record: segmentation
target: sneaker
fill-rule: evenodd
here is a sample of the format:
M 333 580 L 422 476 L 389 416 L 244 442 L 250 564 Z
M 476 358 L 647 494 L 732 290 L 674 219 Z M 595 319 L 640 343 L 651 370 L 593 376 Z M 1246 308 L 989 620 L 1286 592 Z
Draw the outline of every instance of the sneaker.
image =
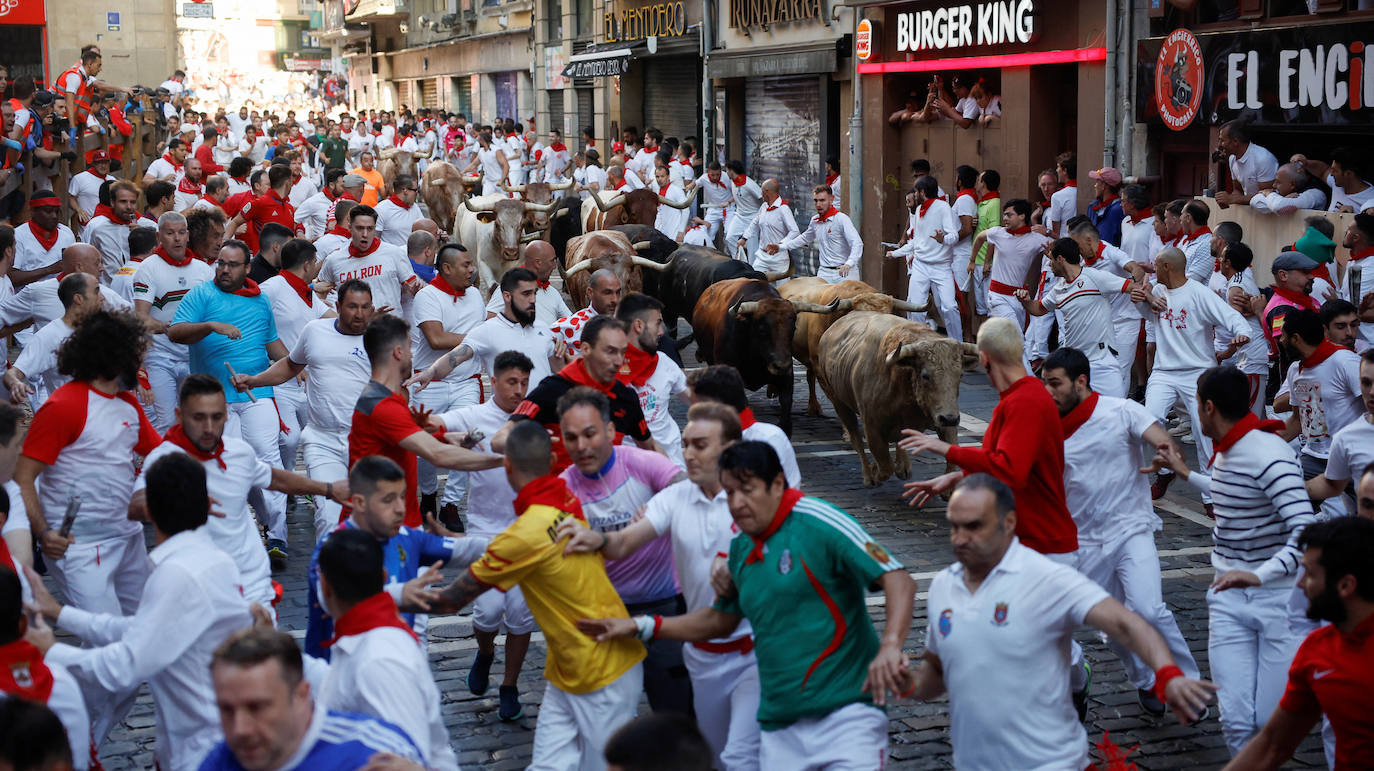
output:
M 1204 513 L 1208 518 L 1215 519 L 1215 517 L 1212 503 L 1204 503 Z
M 438 510 L 438 497 L 437 493 L 422 494 L 420 498 L 420 512 L 423 519 L 433 516 L 437 516 Z
M 1191 434 L 1192 430 L 1190 422 L 1187 418 L 1181 417 L 1176 426 L 1168 430 L 1169 435 L 1176 437 L 1182 437 L 1186 435 Z
M 1191 431 L 1177 438 L 1179 438 L 1180 443 L 1191 445 L 1195 444 L 1194 434 Z
M 443 526 L 456 533 L 465 533 L 465 527 L 459 513 L 457 505 L 452 503 L 447 503 L 441 507 L 438 519 Z
M 285 541 L 278 539 L 269 539 L 267 543 L 267 552 L 270 560 L 274 568 L 284 567 L 288 559 L 288 554 L 287 545 Z
M 499 689 L 499 701 L 498 718 L 504 722 L 511 722 L 523 718 L 523 709 L 519 700 L 518 687 L 502 685 Z
M 1138 700 L 1142 708 L 1151 715 L 1157 717 L 1163 715 L 1166 710 L 1166 705 L 1157 697 L 1152 689 L 1138 689 Z
M 494 659 L 494 654 L 484 654 L 479 651 L 467 676 L 467 686 L 473 695 L 482 695 L 488 690 L 490 669 Z
M 1083 688 L 1072 695 L 1073 703 L 1079 719 L 1080 723 L 1085 721 L 1087 716 L 1088 698 L 1091 688 L 1092 670 L 1090 664 L 1085 660 L 1082 665 L 1087 674 L 1087 680 Z
M 1151 492 L 1152 500 L 1158 500 L 1164 496 L 1170 484 L 1175 476 L 1173 473 L 1161 473 L 1157 475 L 1156 481 L 1151 484 Z
M 1038 375 L 1043 365 L 1044 359 L 1043 357 L 1038 357 L 1031 360 L 1030 365 L 1032 373 Z

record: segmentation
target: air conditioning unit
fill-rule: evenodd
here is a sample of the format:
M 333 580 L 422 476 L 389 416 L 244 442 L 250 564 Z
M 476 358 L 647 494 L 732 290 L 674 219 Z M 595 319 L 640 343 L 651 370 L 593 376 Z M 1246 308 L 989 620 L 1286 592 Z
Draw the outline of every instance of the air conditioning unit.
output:
M 449 13 L 442 16 L 439 23 L 445 27 L 451 27 L 456 25 L 460 18 L 458 13 Z

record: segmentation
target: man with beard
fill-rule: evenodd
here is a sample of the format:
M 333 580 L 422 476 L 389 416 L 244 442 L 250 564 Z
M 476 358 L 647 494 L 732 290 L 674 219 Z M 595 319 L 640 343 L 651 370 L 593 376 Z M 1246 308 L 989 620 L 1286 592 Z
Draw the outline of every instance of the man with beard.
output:
M 1336 736 L 1334 768 L 1362 768 L 1374 754 L 1374 736 L 1368 716 L 1374 708 L 1374 600 L 1374 523 L 1361 518 L 1341 518 L 1310 525 L 1299 538 L 1304 571 L 1300 586 L 1309 601 L 1307 616 L 1310 620 L 1331 622 L 1310 633 L 1294 655 L 1284 695 L 1261 730 L 1225 768 L 1231 771 L 1275 770 L 1288 759 L 1324 714 Z
M 559 320 L 551 326 L 555 338 L 570 346 L 576 346 L 580 341 L 586 325 L 591 319 L 602 315 L 615 316 L 619 303 L 624 292 L 624 285 L 619 276 L 611 269 L 601 268 L 592 273 L 588 282 L 588 307 Z
M 201 161 L 192 157 L 186 159 L 184 167 L 184 175 L 178 180 L 174 207 L 174 211 L 184 213 L 195 205 L 204 194 L 204 188 L 202 175 L 203 169 Z
M 1285 251 L 1275 259 L 1271 266 L 1274 293 L 1266 305 L 1262 314 L 1262 321 L 1268 337 L 1276 343 L 1282 333 L 1286 314 L 1296 308 L 1316 311 L 1319 305 L 1311 295 L 1313 284 L 1313 273 L 1320 264 L 1303 253 L 1295 251 Z M 1285 359 L 1282 364 L 1286 368 L 1290 360 Z
M 651 434 L 668 458 L 683 468 L 682 434 L 669 411 L 670 400 L 675 396 L 687 400 L 687 383 L 682 369 L 665 353 L 657 349 L 663 335 L 662 302 L 641 293 L 631 293 L 619 302 L 615 317 L 626 325 L 629 337 L 625 364 L 617 374 L 617 380 L 632 388 L 637 394 Z
M 1320 475 L 1306 481 L 1309 497 L 1318 501 L 1339 496 L 1344 492 L 1354 492 L 1352 482 L 1358 480 L 1362 470 L 1374 463 L 1374 351 L 1367 350 L 1361 355 L 1359 367 L 1359 381 L 1364 414 L 1336 432 L 1332 438 L 1325 471 Z
M 522 267 L 534 273 L 538 288 L 535 297 L 535 324 L 543 328 L 549 328 L 559 319 L 572 315 L 559 289 L 550 285 L 549 279 L 558 265 L 557 257 L 551 244 L 542 240 L 536 240 L 525 246 Z M 487 318 L 491 318 L 501 313 L 505 303 L 502 292 L 494 291 L 487 305 Z
M 138 216 L 137 209 L 139 190 L 131 181 L 120 180 L 110 184 L 108 188 L 109 205 L 98 204 L 83 234 L 83 240 L 97 248 L 102 256 L 101 282 L 106 284 L 131 259 L 128 241 L 131 228 Z

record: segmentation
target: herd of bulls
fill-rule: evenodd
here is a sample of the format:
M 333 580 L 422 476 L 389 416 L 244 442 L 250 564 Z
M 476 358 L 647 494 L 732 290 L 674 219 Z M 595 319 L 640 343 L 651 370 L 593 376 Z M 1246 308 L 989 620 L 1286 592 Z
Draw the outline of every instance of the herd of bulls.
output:
M 604 268 L 618 275 L 626 292 L 642 292 L 663 301 L 665 323 L 679 348 L 695 340 L 700 362 L 735 366 L 750 390 L 766 387 L 779 400 L 781 429 L 792 434 L 793 359 L 807 367 L 810 415 L 821 413 L 814 389 L 817 382 L 831 401 L 862 464 L 864 485 L 875 486 L 895 474 L 904 480 L 910 476 L 909 459 L 899 450 L 894 461 L 890 449 L 904 428 L 935 429 L 944 440 L 954 444 L 959 423 L 958 391 L 960 375 L 975 353 L 973 345 L 950 339 L 904 315 L 925 310 L 855 280 L 831 284 L 817 278 L 794 279 L 773 285 L 782 275 L 768 275 L 709 247 L 682 245 L 653 228 L 660 199 L 653 190 L 556 198 L 566 187 L 536 182 L 508 190 L 522 197 L 467 196 L 475 178 L 463 178 L 449 163 L 432 163 L 423 176 L 421 191 L 432 217 L 474 252 L 479 268 L 477 285 L 485 294 L 502 274 L 519 263 L 520 244 L 536 239 L 548 240 L 554 247 L 572 308 L 586 307 L 590 274 Z M 692 333 L 677 339 L 678 321 L 688 319 Z M 867 460 L 865 441 L 876 462 Z

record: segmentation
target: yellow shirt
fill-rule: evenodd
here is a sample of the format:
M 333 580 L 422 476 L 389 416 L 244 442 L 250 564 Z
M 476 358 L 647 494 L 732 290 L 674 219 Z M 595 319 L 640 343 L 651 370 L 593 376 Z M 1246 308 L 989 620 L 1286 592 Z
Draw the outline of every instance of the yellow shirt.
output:
M 567 693 L 588 693 L 607 686 L 647 656 L 643 645 L 633 637 L 599 643 L 576 628 L 575 621 L 580 618 L 628 617 L 628 613 L 605 572 L 605 559 L 599 554 L 562 555 L 564 545 L 556 540 L 555 532 L 559 523 L 572 515 L 552 506 L 536 504 L 529 507 L 504 531 L 494 538 L 482 558 L 471 565 L 470 571 L 477 580 L 505 592 L 519 583 L 532 615 L 547 639 L 545 678 L 552 684 Z
M 353 169 L 347 173 L 361 175 L 366 181 L 360 204 L 372 207 L 376 207 L 379 202 L 379 192 L 384 185 L 384 179 L 379 170 L 375 167 L 370 172 L 359 167 Z

